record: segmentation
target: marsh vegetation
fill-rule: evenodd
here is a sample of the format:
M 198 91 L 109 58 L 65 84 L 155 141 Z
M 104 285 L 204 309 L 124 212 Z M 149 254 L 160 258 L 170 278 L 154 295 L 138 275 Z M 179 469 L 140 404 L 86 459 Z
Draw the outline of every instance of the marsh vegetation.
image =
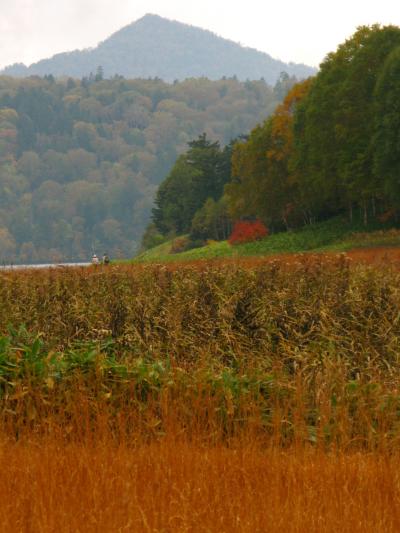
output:
M 386 261 L 386 265 L 353 261 L 344 255 L 296 256 L 287 259 L 205 262 L 175 265 L 119 266 L 1 273 L 0 348 L 0 464 L 4 474 L 0 483 L 0 527 L 5 530 L 65 531 L 69 530 L 102 531 L 321 531 L 397 531 L 399 523 L 396 508 L 400 495 L 398 443 L 400 434 L 399 353 L 399 263 Z

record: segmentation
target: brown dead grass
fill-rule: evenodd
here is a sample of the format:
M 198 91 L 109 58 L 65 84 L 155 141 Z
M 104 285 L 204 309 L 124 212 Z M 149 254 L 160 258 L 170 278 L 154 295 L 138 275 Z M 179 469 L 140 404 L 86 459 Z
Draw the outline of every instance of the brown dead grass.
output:
M 304 448 L 286 451 L 247 446 L 231 449 L 221 446 L 205 448 L 171 440 L 133 448 L 123 446 L 115 447 L 107 443 L 95 445 L 75 444 L 66 445 L 58 441 L 33 442 L 20 444 L 3 443 L 0 447 L 0 530 L 6 532 L 207 532 L 362 532 L 387 533 L 400 531 L 400 457 L 363 454 L 329 454 Z
M 305 262 L 309 265 L 322 264 L 327 264 L 328 268 L 334 262 L 340 259 L 345 259 L 350 260 L 353 264 L 357 264 L 381 266 L 389 266 L 400 267 L 400 247 L 392 246 L 376 246 L 371 248 L 365 247 L 352 249 L 345 252 L 314 252 L 292 253 L 276 253 L 264 256 L 248 256 L 216 258 L 212 259 L 186 260 L 163 263 L 163 267 L 170 271 L 175 271 L 184 268 L 190 268 L 198 270 L 204 270 L 210 267 L 221 267 L 231 265 L 243 268 L 249 268 L 260 267 L 264 265 L 277 264 L 282 268 L 285 267 L 296 266 L 299 262 Z M 135 268 L 141 269 L 146 269 L 146 264 L 134 264 Z
M 248 256 L 176 261 L 168 263 L 163 263 L 164 268 L 172 271 L 187 267 L 202 270 L 211 267 L 221 267 L 229 265 L 251 268 L 277 263 L 281 267 L 292 265 L 296 266 L 299 262 L 306 263 L 310 265 L 324 263 L 329 267 L 339 259 L 349 259 L 353 264 L 373 265 L 382 266 L 380 265 L 400 267 L 400 246 L 375 246 L 371 247 L 354 248 L 344 252 L 329 251 L 325 252 L 279 253 L 262 256 Z M 134 264 L 135 268 L 146 268 L 146 264 Z
M 357 250 L 347 255 L 296 255 L 267 259 L 249 259 L 232 266 L 228 261 L 163 267 L 126 266 L 83 270 L 5 273 L 0 276 L 0 331 L 23 324 L 43 338 L 46 362 L 55 350 L 61 360 L 76 340 L 98 341 L 104 333 L 114 339 L 116 362 L 129 366 L 138 357 L 148 356 L 141 389 L 137 371 L 125 377 L 105 364 L 105 355 L 100 353 L 93 366 L 84 366 L 84 354 L 77 350 L 77 371 L 72 368 L 59 379 L 35 370 L 36 362 L 21 364 L 29 348 L 16 336 L 11 371 L 4 362 L 3 395 L 0 404 L 0 532 L 286 532 L 400 532 L 399 375 L 399 278 L 400 252 Z M 171 370 L 155 376 L 156 362 L 171 354 Z M 248 391 L 238 384 L 256 372 L 260 382 Z

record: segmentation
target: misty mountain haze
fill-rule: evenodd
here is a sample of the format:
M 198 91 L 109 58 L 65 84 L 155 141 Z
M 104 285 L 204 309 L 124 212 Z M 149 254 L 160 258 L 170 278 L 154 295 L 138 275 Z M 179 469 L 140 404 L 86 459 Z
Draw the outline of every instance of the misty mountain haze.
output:
M 188 143 L 204 132 L 212 142 L 220 141 L 222 145 L 250 130 L 273 111 L 286 88 L 294 82 L 293 78 L 284 79 L 273 88 L 262 81 L 240 82 L 234 79 L 214 81 L 201 78 L 169 84 L 159 79 L 141 79 L 81 80 L 32 77 L 20 78 L 0 76 L 0 262 L 15 263 L 86 261 L 93 247 L 98 251 L 107 251 L 112 257 L 133 255 L 148 221 L 156 188 L 166 176 L 179 156 L 187 149 Z
M 33 64 L 28 67 L 21 63 L 14 64 L 5 68 L 1 74 L 20 77 L 51 74 L 57 77 L 68 76 L 81 78 L 95 72 L 99 66 L 103 67 L 105 78 L 121 75 L 127 78 L 151 78 L 158 77 L 169 82 L 195 77 L 206 77 L 213 80 L 236 75 L 240 80 L 264 78 L 268 83 L 274 84 L 282 71 L 300 78 L 305 78 L 315 73 L 317 69 L 301 64 L 287 63 L 274 59 L 268 54 L 250 48 L 246 48 L 234 42 L 220 37 L 209 31 L 154 15 L 149 14 L 118 31 L 94 48 L 61 53 Z

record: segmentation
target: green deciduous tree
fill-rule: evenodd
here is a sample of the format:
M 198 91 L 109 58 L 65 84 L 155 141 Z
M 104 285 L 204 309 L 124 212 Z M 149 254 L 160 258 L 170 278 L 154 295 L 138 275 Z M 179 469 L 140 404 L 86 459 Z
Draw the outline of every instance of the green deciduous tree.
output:
M 384 64 L 376 85 L 375 95 L 376 101 L 375 126 L 375 133 L 373 146 L 374 162 L 374 173 L 378 184 L 383 184 L 384 191 L 393 205 L 400 206 L 400 45 L 389 54 Z
M 371 27 L 362 27 L 323 62 L 307 97 L 299 107 L 295 123 L 295 153 L 293 159 L 293 164 L 301 181 L 301 185 L 308 208 L 313 217 L 326 216 L 347 208 L 351 216 L 353 206 L 357 205 L 362 208 L 365 222 L 367 221 L 368 206 L 381 197 L 381 186 L 373 170 L 373 138 L 376 108 L 375 103 L 375 87 L 386 59 L 393 49 L 400 44 L 400 28 L 393 26 L 381 27 L 376 25 Z

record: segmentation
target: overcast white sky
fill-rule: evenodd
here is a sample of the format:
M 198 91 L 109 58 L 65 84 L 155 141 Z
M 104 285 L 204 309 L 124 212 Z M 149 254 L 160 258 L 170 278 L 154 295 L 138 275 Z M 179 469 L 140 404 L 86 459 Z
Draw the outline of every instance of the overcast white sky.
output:
M 328 52 L 335 50 L 337 46 L 353 33 L 359 25 L 376 23 L 400 25 L 400 0 L 275 0 L 271 1 L 265 0 L 165 0 L 0 0 L 0 68 L 15 62 L 31 63 L 59 52 L 94 46 L 114 32 L 148 13 L 152 13 L 211 30 L 221 36 L 268 53 L 276 58 L 317 66 Z

